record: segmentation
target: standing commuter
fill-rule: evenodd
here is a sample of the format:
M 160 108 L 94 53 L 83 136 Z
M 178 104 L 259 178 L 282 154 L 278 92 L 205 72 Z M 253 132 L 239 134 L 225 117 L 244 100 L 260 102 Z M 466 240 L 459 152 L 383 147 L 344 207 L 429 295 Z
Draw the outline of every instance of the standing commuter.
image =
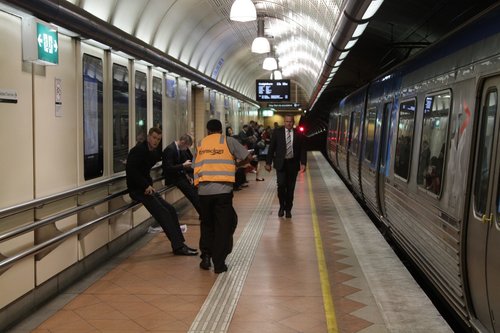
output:
M 176 141 L 174 141 L 165 148 L 162 155 L 162 167 L 166 185 L 173 185 L 180 189 L 184 195 L 192 204 L 201 217 L 201 211 L 199 199 L 196 188 L 194 187 L 193 182 L 192 156 L 189 150 L 193 143 L 192 137 L 188 134 L 184 134 Z
M 268 153 L 266 157 L 266 170 L 271 171 L 273 162 L 276 170 L 277 178 L 277 188 L 280 207 L 278 213 L 278 217 L 283 217 L 286 211 L 286 218 L 292 218 L 291 211 L 293 204 L 295 185 L 298 171 L 304 172 L 307 161 L 307 152 L 305 144 L 305 138 L 294 129 L 293 130 L 294 120 L 293 115 L 286 115 L 284 119 L 284 127 L 280 127 L 275 129 L 270 141 Z
M 126 177 L 129 194 L 131 198 L 142 203 L 160 225 L 167 237 L 171 242 L 174 255 L 186 255 L 191 256 L 197 254 L 197 250 L 189 247 L 185 244 L 185 240 L 180 227 L 178 217 L 174 207 L 168 203 L 155 191 L 150 173 L 151 168 L 161 159 L 161 152 L 158 147 L 162 137 L 162 130 L 156 127 L 154 127 L 149 130 L 146 140 L 140 142 L 130 150 L 127 158 L 126 169 Z
M 212 119 L 207 122 L 208 135 L 200 142 L 197 148 L 194 167 L 194 182 L 197 187 L 201 205 L 202 218 L 200 228 L 201 233 L 200 238 L 201 261 L 200 268 L 207 270 L 211 267 L 211 258 L 214 265 L 214 272 L 218 274 L 227 271 L 225 260 L 232 250 L 233 244 L 233 235 L 237 225 L 237 215 L 233 207 L 233 187 L 237 165 L 236 160 L 240 160 L 242 164 L 248 163 L 253 157 L 249 151 L 235 139 L 222 134 L 222 123 L 218 120 Z
M 419 162 L 417 178 L 417 184 L 422 185 L 424 184 L 425 175 L 426 175 L 428 169 L 429 163 L 430 165 L 431 152 L 428 141 L 424 140 L 422 144 L 421 152 L 419 158 Z

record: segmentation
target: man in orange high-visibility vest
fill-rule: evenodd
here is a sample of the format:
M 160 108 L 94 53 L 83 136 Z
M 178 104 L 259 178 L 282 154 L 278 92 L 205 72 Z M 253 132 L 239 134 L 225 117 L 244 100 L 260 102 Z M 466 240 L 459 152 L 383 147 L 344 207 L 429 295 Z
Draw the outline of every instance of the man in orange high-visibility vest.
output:
M 226 257 L 231 253 L 233 244 L 233 236 L 237 223 L 237 215 L 233 207 L 233 187 L 237 163 L 246 164 L 253 158 L 252 154 L 234 138 L 222 135 L 222 123 L 218 120 L 212 119 L 207 122 L 208 135 L 200 142 L 197 148 L 194 166 L 194 182 L 198 189 L 201 207 L 200 242 L 201 258 L 200 269 L 210 270 L 212 260 L 214 264 L 214 272 L 218 274 L 227 271 L 227 266 L 225 262 Z

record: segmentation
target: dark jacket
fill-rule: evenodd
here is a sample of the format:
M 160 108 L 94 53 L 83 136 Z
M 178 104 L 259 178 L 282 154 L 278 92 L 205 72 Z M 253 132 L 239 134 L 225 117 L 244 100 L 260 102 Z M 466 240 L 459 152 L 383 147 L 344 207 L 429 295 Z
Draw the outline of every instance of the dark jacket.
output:
M 182 177 L 186 178 L 186 174 L 192 174 L 194 170 L 190 167 L 188 168 L 184 168 L 183 163 L 188 160 L 192 160 L 192 153 L 188 150 L 178 150 L 174 141 L 163 150 L 162 157 L 162 161 L 163 175 L 165 178 L 165 183 L 168 185 L 173 184 Z
M 284 126 L 274 130 L 273 134 L 270 141 L 268 153 L 266 159 L 266 164 L 273 164 L 275 169 L 280 170 L 282 169 L 285 161 L 286 149 L 285 128 Z M 293 158 L 293 162 L 296 167 L 297 171 L 300 169 L 300 164 L 306 165 L 307 161 L 307 157 L 306 138 L 301 134 L 297 130 L 293 129 L 293 150 L 294 154 Z
M 130 151 L 127 158 L 126 169 L 126 179 L 129 192 L 137 192 L 144 193 L 145 189 L 153 183 L 150 173 L 151 169 L 157 162 L 161 160 L 161 155 L 159 150 L 150 151 L 148 145 L 147 140 L 139 143 L 134 147 Z

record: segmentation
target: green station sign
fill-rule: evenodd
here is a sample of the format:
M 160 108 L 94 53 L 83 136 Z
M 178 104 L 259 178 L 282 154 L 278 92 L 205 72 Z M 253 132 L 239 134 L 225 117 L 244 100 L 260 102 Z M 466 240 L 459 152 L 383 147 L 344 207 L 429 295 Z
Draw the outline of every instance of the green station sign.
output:
M 46 62 L 53 64 L 58 64 L 58 33 L 53 29 L 41 23 L 37 22 L 37 46 L 38 60 Z
M 58 32 L 54 27 L 47 23 L 42 22 L 34 18 L 25 18 L 22 23 L 22 34 L 23 56 L 23 60 L 42 65 L 57 65 L 59 60 L 58 53 L 59 49 L 58 38 Z
M 268 107 L 272 108 L 283 109 L 297 109 L 301 107 L 300 103 L 268 103 Z

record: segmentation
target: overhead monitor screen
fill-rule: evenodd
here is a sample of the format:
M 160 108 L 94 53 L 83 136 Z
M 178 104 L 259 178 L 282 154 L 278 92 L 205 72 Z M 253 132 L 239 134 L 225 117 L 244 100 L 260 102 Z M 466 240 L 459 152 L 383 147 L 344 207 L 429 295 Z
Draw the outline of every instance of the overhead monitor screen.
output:
M 270 102 L 275 101 L 290 101 L 290 80 L 256 80 L 256 101 L 266 101 Z

